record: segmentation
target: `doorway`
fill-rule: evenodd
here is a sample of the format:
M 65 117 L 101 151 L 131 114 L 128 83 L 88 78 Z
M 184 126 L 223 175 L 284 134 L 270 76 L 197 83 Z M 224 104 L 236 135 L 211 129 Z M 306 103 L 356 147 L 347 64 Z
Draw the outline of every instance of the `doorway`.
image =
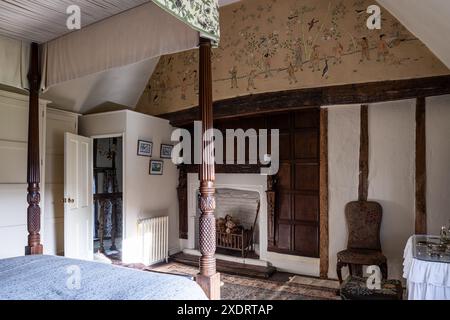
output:
M 115 137 L 104 137 L 93 140 L 94 157 L 93 162 L 93 196 L 94 204 L 93 208 L 94 224 L 93 236 L 94 259 L 99 260 L 108 259 L 113 262 L 122 262 L 123 219 L 123 139 L 120 135 Z

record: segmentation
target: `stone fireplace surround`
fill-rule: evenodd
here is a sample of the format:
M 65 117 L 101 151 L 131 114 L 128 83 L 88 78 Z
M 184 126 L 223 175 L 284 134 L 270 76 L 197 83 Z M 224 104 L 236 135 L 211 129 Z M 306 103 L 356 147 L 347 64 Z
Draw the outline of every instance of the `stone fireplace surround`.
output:
M 217 257 L 223 260 L 258 265 L 267 265 L 267 250 L 262 249 L 267 247 L 267 201 L 266 197 L 267 183 L 267 176 L 256 174 L 216 174 L 216 178 L 215 187 L 220 193 L 218 204 L 228 195 L 235 198 L 236 193 L 242 192 L 243 197 L 247 197 L 250 203 L 254 198 L 254 202 L 259 195 L 260 207 L 260 211 L 256 227 L 255 240 L 255 251 L 260 256 L 260 260 L 234 257 L 225 255 L 217 255 Z M 188 204 L 188 239 L 184 241 L 184 252 L 190 254 L 199 255 L 197 248 L 197 241 L 198 209 L 198 193 L 199 185 L 198 174 L 188 174 L 187 188 Z M 256 202 L 254 211 L 248 207 L 250 205 L 243 200 L 243 205 L 247 207 L 244 214 L 249 214 L 248 218 L 244 220 L 243 211 L 235 217 L 239 218 L 247 228 L 253 223 L 256 213 Z M 216 217 L 222 217 L 225 213 L 227 208 L 220 208 L 217 211 Z
M 216 180 L 215 187 L 218 189 L 230 189 L 255 192 L 259 192 L 261 204 L 258 225 L 259 233 L 258 238 L 254 241 L 259 244 L 256 247 L 256 251 L 259 256 L 259 260 L 255 259 L 246 259 L 224 255 L 217 254 L 216 257 L 221 260 L 243 263 L 251 265 L 267 266 L 270 265 L 275 267 L 280 271 L 290 272 L 303 275 L 319 277 L 319 270 L 320 260 L 315 258 L 293 256 L 271 252 L 267 250 L 268 246 L 267 195 L 266 197 L 267 185 L 267 176 L 256 174 L 241 174 L 228 173 L 226 174 L 216 174 Z M 200 252 L 196 248 L 196 243 L 195 234 L 196 230 L 198 202 L 197 196 L 199 187 L 198 173 L 188 173 L 187 178 L 188 239 L 180 239 L 180 247 L 183 252 L 187 254 L 200 256 Z

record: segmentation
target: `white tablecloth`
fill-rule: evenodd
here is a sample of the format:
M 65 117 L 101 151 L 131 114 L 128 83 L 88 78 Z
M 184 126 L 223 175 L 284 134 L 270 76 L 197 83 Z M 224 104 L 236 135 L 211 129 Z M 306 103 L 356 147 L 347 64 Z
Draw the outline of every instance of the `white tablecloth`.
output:
M 403 277 L 407 280 L 408 300 L 450 300 L 450 264 L 444 263 L 423 261 L 414 258 L 413 253 L 413 236 L 408 241 L 404 253 L 404 270 Z

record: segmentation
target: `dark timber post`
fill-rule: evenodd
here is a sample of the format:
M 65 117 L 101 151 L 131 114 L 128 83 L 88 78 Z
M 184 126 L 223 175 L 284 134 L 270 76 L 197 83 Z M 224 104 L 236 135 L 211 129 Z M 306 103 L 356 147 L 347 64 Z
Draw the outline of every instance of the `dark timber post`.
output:
M 39 92 L 40 84 L 39 55 L 39 49 L 37 43 L 32 43 L 31 48 L 31 54 L 30 67 L 28 75 L 30 95 L 29 100 L 28 146 L 27 176 L 28 190 L 27 200 L 29 205 L 27 211 L 28 243 L 26 250 L 26 255 L 39 255 L 43 253 L 43 247 L 40 242 L 41 214 L 41 210 L 39 206 L 40 200 L 40 172 L 39 131 Z
M 216 261 L 215 257 L 216 245 L 216 223 L 214 213 L 216 207 L 214 182 L 215 180 L 214 149 L 213 136 L 210 130 L 213 126 L 212 82 L 211 57 L 211 43 L 209 39 L 200 38 L 199 85 L 199 104 L 201 112 L 202 130 L 202 163 L 200 173 L 200 200 L 199 207 L 201 211 L 201 215 L 199 221 L 199 243 L 200 251 L 202 255 L 200 259 L 200 272 L 196 280 L 210 299 L 215 300 L 220 299 L 220 275 L 216 271 Z
M 417 98 L 416 111 L 416 177 L 415 181 L 416 186 L 415 190 L 416 194 L 416 206 L 415 233 L 418 234 L 427 234 L 427 216 L 426 193 L 426 183 L 427 179 L 426 168 L 426 99 L 422 97 Z

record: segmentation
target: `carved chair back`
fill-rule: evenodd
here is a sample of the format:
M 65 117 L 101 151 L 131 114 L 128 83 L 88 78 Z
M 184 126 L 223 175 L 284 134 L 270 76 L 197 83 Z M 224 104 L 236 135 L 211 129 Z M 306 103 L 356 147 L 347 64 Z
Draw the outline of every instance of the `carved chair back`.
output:
M 345 212 L 349 235 L 347 247 L 349 249 L 364 249 L 381 251 L 380 231 L 382 219 L 382 208 L 380 204 L 375 202 L 361 201 L 357 201 L 346 204 Z

